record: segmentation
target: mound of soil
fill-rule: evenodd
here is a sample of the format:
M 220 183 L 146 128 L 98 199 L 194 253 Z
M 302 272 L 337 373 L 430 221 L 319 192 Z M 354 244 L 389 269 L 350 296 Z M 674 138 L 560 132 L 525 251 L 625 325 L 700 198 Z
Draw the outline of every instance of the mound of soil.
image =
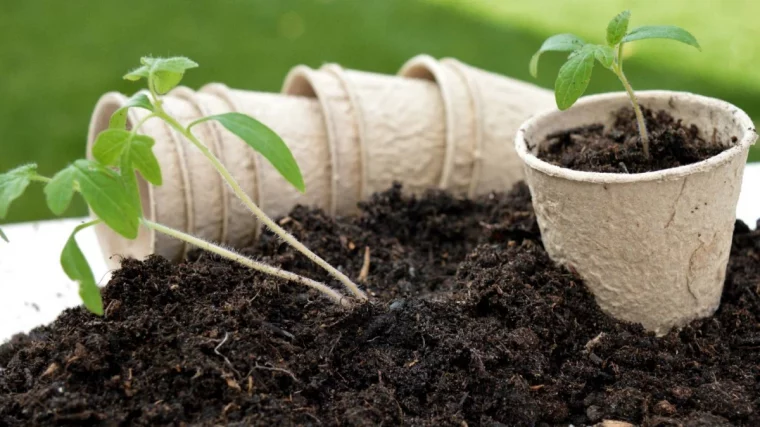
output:
M 731 141 L 717 141 L 713 130 L 707 129 L 700 130 L 697 126 L 684 124 L 681 120 L 677 120 L 665 111 L 655 112 L 646 108 L 642 109 L 650 140 L 650 157 L 644 156 L 635 115 L 632 108 L 624 108 L 614 114 L 615 119 L 612 127 L 606 131 L 602 124 L 590 125 L 550 134 L 539 149 L 538 158 L 561 167 L 582 171 L 610 173 L 640 173 L 661 170 L 691 164 L 713 157 L 731 146 L 738 140 L 734 137 Z M 710 142 L 704 140 L 703 135 L 711 135 Z
M 127 260 L 103 291 L 107 311 L 101 319 L 79 308 L 66 311 L 54 323 L 17 337 L 0 347 L 0 425 L 379 425 L 480 426 L 591 425 L 610 418 L 650 426 L 760 425 L 760 371 L 760 234 L 737 222 L 722 306 L 716 315 L 657 339 L 639 326 L 617 322 L 601 312 L 577 276 L 553 264 L 542 247 L 527 188 L 522 183 L 509 192 L 467 202 L 435 191 L 419 199 L 402 196 L 398 186 L 373 198 L 357 217 L 332 219 L 321 212 L 298 207 L 282 223 L 314 250 L 355 278 L 362 270 L 366 248 L 370 248 L 370 268 L 365 285 L 374 300 L 347 313 L 311 290 L 267 277 L 199 251 L 177 266 L 155 256 L 144 262 Z M 329 281 L 324 273 L 269 234 L 247 253 L 314 278 Z

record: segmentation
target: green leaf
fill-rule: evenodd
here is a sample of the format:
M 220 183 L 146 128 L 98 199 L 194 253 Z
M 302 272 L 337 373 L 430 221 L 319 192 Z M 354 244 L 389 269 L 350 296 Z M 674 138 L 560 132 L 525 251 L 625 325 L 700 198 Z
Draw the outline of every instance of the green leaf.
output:
M 611 68 L 613 64 L 614 60 L 614 51 L 611 47 L 607 46 L 600 45 L 596 45 L 594 51 L 594 56 L 603 66 L 607 68 Z
M 124 76 L 125 79 L 135 81 L 145 77 L 151 79 L 150 83 L 159 94 L 165 94 L 180 83 L 186 70 L 197 67 L 197 63 L 185 57 L 158 58 L 144 57 L 141 60 L 142 66 L 131 71 Z
M 149 98 L 145 94 L 140 92 L 129 98 L 123 106 L 114 112 L 110 119 L 109 128 L 114 129 L 126 129 L 127 116 L 129 108 L 135 107 L 153 111 L 153 106 Z
M 139 190 L 139 188 L 134 171 L 134 168 L 128 156 L 122 156 L 120 163 L 121 174 L 120 175 L 129 197 L 134 205 L 141 207 L 141 200 Z
M 132 194 L 118 174 L 94 161 L 82 160 L 77 160 L 73 165 L 77 172 L 75 180 L 79 185 L 80 192 L 94 213 L 116 232 L 129 239 L 137 238 L 141 210 L 138 202 L 136 204 Z
M 546 39 L 539 50 L 535 53 L 531 59 L 529 67 L 530 73 L 534 78 L 537 77 L 537 71 L 539 58 L 542 53 L 550 51 L 574 51 L 581 48 L 585 44 L 583 40 L 572 34 L 559 34 Z
M 152 150 L 155 142 L 150 136 L 134 134 L 125 130 L 119 129 L 109 129 L 100 133 L 96 139 L 92 152 L 94 158 L 104 165 L 115 166 L 122 166 L 129 165 L 140 172 L 147 181 L 157 186 L 162 185 L 162 178 L 160 166 Z M 122 163 L 121 158 L 127 159 L 126 163 Z M 124 169 L 124 173 L 132 168 L 128 167 Z
M 0 174 L 0 218 L 4 218 L 7 214 L 9 208 L 12 202 L 23 194 L 33 178 L 36 174 L 37 164 L 28 164 L 16 168 L 4 174 Z
M 69 206 L 74 195 L 75 191 L 75 180 L 77 172 L 75 168 L 69 166 L 56 174 L 47 184 L 44 189 L 48 206 L 55 215 L 62 215 Z
M 186 70 L 198 67 L 197 63 L 186 57 L 157 58 L 145 57 L 141 58 L 142 63 L 147 66 L 152 67 L 153 71 L 167 71 L 171 72 L 184 73 Z
M 687 31 L 679 27 L 673 26 L 642 26 L 633 29 L 623 37 L 622 42 L 630 42 L 638 40 L 651 39 L 669 39 L 678 41 L 694 47 L 701 51 L 701 49 L 695 37 Z
M 144 135 L 135 135 L 130 142 L 125 148 L 123 157 L 127 159 L 140 174 L 149 182 L 154 185 L 158 186 L 162 185 L 162 175 L 159 163 L 152 150 L 155 142 L 151 137 Z
M 172 72 L 168 71 L 157 71 L 153 73 L 153 82 L 155 90 L 159 94 L 165 94 L 178 85 L 181 81 L 183 77 L 183 73 Z
M 0 239 L 1 239 L 8 243 L 9 241 L 7 237 L 4 232 L 0 228 Z
M 257 120 L 242 113 L 227 113 L 206 117 L 192 123 L 191 126 L 210 120 L 216 120 L 231 132 L 239 137 L 255 150 L 262 154 L 280 173 L 290 183 L 301 192 L 305 192 L 305 186 L 300 169 L 290 150 L 283 140 L 272 130 Z
M 137 81 L 143 78 L 148 78 L 150 74 L 150 70 L 148 66 L 143 65 L 130 71 L 122 77 L 125 79 L 131 81 Z
M 105 165 L 116 165 L 118 162 L 130 136 L 131 132 L 121 129 L 107 129 L 98 134 L 92 149 L 92 155 L 96 160 Z
M 557 105 L 560 110 L 565 110 L 574 104 L 577 100 L 585 91 L 590 81 L 596 51 L 595 46 L 587 45 L 582 49 L 572 53 L 567 61 L 560 69 L 555 85 L 555 97 Z
M 64 271 L 70 279 L 79 282 L 79 294 L 86 308 L 93 313 L 97 315 L 103 315 L 103 307 L 102 298 L 91 268 L 80 248 L 75 238 L 76 234 L 83 229 L 95 224 L 97 221 L 83 224 L 75 228 L 66 243 L 61 254 L 60 262 Z
M 606 38 L 609 46 L 614 46 L 621 42 L 627 31 L 630 18 L 630 11 L 626 10 L 614 17 L 608 24 Z

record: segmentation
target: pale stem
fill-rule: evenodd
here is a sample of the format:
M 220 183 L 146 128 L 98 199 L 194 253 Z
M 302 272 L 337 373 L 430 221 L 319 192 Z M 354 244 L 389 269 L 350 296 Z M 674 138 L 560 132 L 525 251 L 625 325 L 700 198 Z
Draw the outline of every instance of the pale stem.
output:
M 348 308 L 351 307 L 351 303 L 345 296 L 324 284 L 307 278 L 251 259 L 231 250 L 163 225 L 142 218 L 141 222 L 147 227 L 210 252 L 214 253 L 232 261 L 257 271 L 283 279 L 310 287 L 320 292 L 336 303 Z
M 155 113 L 151 113 L 142 119 L 135 125 L 131 131 L 130 136 L 130 141 L 136 135 L 138 131 L 142 126 L 142 125 L 150 119 L 155 117 L 159 117 Z
M 649 138 L 644 118 L 633 89 L 625 76 L 623 69 L 622 60 L 623 42 L 618 45 L 617 66 L 612 68 L 622 83 L 631 101 L 636 118 L 645 157 L 649 158 Z
M 52 179 L 38 174 L 33 174 L 35 175 L 30 176 L 30 180 L 33 181 L 45 183 L 48 183 L 53 180 Z
M 209 160 L 237 196 L 255 216 L 277 235 L 322 268 L 339 281 L 353 294 L 360 300 L 368 300 L 366 294 L 344 274 L 338 270 L 314 253 L 271 219 L 259 208 L 243 190 L 225 167 L 207 147 L 195 137 L 192 133 L 173 118 L 160 109 L 157 114 L 173 128 L 190 140 Z

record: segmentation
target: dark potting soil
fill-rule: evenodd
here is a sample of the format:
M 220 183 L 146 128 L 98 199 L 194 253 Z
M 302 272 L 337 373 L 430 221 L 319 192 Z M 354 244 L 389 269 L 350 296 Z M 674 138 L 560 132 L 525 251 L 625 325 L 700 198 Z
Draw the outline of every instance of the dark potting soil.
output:
M 736 142 L 735 138 L 731 141 L 714 141 L 715 137 L 712 129 L 702 129 L 675 119 L 665 111 L 654 112 L 646 108 L 642 108 L 650 140 L 650 158 L 644 155 L 633 108 L 624 108 L 614 113 L 615 119 L 612 128 L 605 131 L 603 124 L 590 125 L 550 134 L 539 149 L 538 158 L 561 167 L 582 171 L 613 173 L 640 173 L 661 170 L 691 164 L 707 159 L 720 153 Z M 706 135 L 710 136 L 709 142 L 702 138 Z
M 0 425 L 377 425 L 476 426 L 589 425 L 605 420 L 622 420 L 649 426 L 760 425 L 760 234 L 739 222 L 736 226 L 722 306 L 714 317 L 698 321 L 663 338 L 654 338 L 639 326 L 617 322 L 603 314 L 577 277 L 552 263 L 542 247 L 527 188 L 522 183 L 509 192 L 466 202 L 435 192 L 418 199 L 402 196 L 398 187 L 373 197 L 355 218 L 332 219 L 320 212 L 298 207 L 281 223 L 309 246 L 353 277 L 359 276 L 369 247 L 370 265 L 365 285 L 374 301 L 350 311 L 341 310 L 313 291 L 261 275 L 203 252 L 176 266 L 156 256 L 142 262 L 127 260 L 103 291 L 107 311 L 101 319 L 78 308 L 68 310 L 50 325 L 16 337 L 0 349 Z M 317 279 L 329 280 L 323 272 L 268 234 L 248 254 Z

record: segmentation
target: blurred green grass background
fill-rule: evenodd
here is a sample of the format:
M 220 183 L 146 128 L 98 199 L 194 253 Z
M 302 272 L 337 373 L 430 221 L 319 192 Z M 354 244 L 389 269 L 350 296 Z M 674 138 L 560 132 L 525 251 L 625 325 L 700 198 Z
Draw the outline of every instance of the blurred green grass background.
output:
M 132 0 L 128 2 L 85 0 L 28 0 L 0 2 L 0 115 L 0 172 L 24 162 L 38 162 L 41 172 L 49 175 L 83 154 L 89 117 L 99 95 L 111 90 L 132 93 L 140 87 L 120 79 L 144 55 L 187 55 L 202 65 L 188 74 L 184 83 L 196 88 L 210 81 L 220 81 L 237 88 L 278 91 L 287 71 L 299 63 L 317 67 L 326 62 L 337 62 L 351 68 L 394 74 L 408 58 L 420 53 L 456 57 L 475 66 L 530 81 L 527 69 L 529 58 L 547 36 L 560 32 L 574 32 L 590 41 L 602 42 L 608 20 L 624 8 L 632 9 L 632 25 L 665 24 L 681 25 L 696 35 L 703 47 L 702 53 L 673 42 L 642 42 L 630 47 L 626 71 L 635 89 L 685 90 L 725 99 L 760 120 L 760 77 L 756 71 L 760 47 L 756 42 L 760 29 L 754 24 L 760 10 L 760 3 L 752 1 L 632 0 L 269 0 Z M 50 218 L 39 187 L 14 204 L 5 223 Z M 537 83 L 550 89 L 563 56 L 555 54 L 544 58 Z M 589 93 L 621 90 L 613 74 L 597 67 Z M 79 202 L 66 215 L 83 215 L 86 208 Z M 752 160 L 760 160 L 760 152 L 753 151 Z

